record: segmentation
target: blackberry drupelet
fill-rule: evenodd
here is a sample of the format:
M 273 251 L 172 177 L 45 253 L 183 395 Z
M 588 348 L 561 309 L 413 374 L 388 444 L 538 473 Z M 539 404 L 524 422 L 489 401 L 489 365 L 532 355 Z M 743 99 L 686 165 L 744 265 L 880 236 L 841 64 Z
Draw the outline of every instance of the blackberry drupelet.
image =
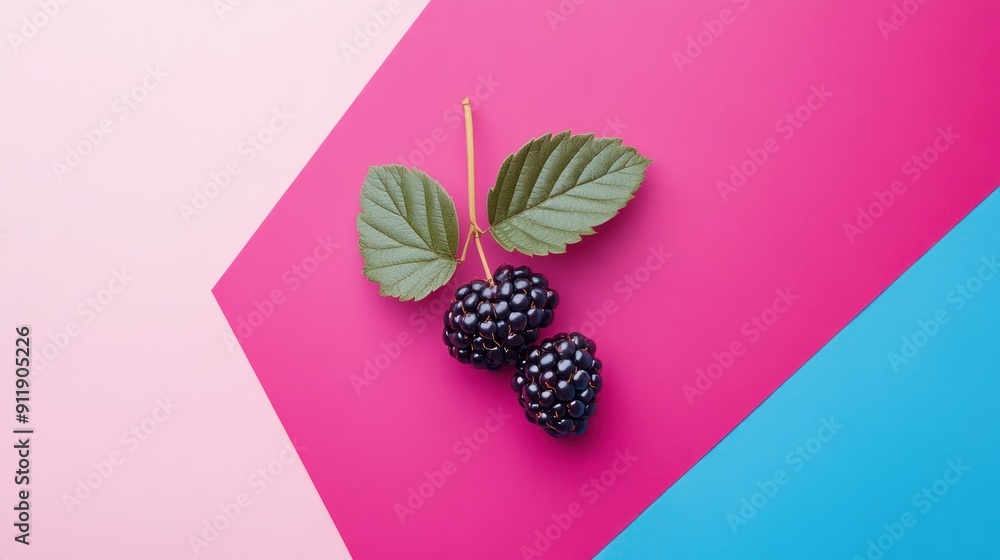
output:
M 503 265 L 495 270 L 492 283 L 479 279 L 459 287 L 455 293 L 455 299 L 444 316 L 443 338 L 452 356 L 462 363 L 469 364 L 478 369 L 496 370 L 503 366 L 516 364 L 524 349 L 539 338 L 539 329 L 550 325 L 554 318 L 554 311 L 559 301 L 558 294 L 548 286 L 548 281 L 544 275 L 532 272 L 527 266 L 515 267 Z
M 596 411 L 596 396 L 603 386 L 601 361 L 595 358 L 596 344 L 579 333 L 561 333 L 544 341 L 540 345 L 530 347 L 517 365 L 517 372 L 512 378 L 512 389 L 520 394 L 519 401 L 529 421 L 543 428 L 545 432 L 554 437 L 562 437 L 572 434 L 581 434 L 587 429 L 589 420 Z

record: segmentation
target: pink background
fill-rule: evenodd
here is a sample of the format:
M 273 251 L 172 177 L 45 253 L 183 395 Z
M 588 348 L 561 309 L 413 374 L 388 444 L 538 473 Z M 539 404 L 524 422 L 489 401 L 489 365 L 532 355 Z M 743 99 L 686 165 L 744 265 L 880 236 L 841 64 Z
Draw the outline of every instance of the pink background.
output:
M 889 1 L 855 6 L 715 1 L 684 4 L 585 2 L 554 24 L 545 12 L 559 6 L 524 0 L 470 10 L 459 0 L 434 0 L 320 148 L 214 290 L 233 328 L 262 308 L 269 316 L 242 337 L 243 347 L 289 435 L 306 446 L 301 458 L 351 552 L 358 558 L 427 557 L 513 558 L 575 501 L 584 513 L 556 538 L 546 557 L 575 558 L 594 554 L 683 473 L 1000 182 L 1000 76 L 994 60 L 1000 41 L 992 28 L 1000 9 L 995 2 L 927 3 L 885 39 L 877 23 L 892 16 Z M 551 333 L 582 325 L 609 301 L 610 314 L 595 331 L 608 380 L 589 435 L 572 441 L 553 441 L 522 419 L 507 377 L 472 371 L 449 359 L 440 341 L 440 319 L 420 319 L 432 300 L 408 305 L 383 297 L 361 276 L 354 224 L 361 182 L 370 163 L 399 163 L 422 146 L 431 154 L 409 160 L 446 185 L 464 216 L 464 148 L 451 105 L 467 95 L 477 96 L 477 182 L 489 186 L 503 158 L 532 136 L 565 129 L 616 135 L 654 160 L 646 184 L 622 215 L 564 255 L 531 260 L 488 247 L 491 262 L 529 263 L 548 275 L 563 299 Z M 681 389 L 736 341 L 746 350 L 692 405 Z M 899 179 L 907 189 L 852 243 L 842 228 Z M 724 201 L 715 185 L 761 146 L 778 147 L 743 186 Z M 404 524 L 393 509 L 448 460 L 458 466 Z M 342 246 L 294 288 L 283 277 L 328 235 Z M 775 303 L 775 290 L 787 290 L 800 298 L 755 340 L 742 325 Z M 903 163 L 934 145 L 939 128 L 959 135 L 915 181 Z M 617 452 L 637 457 L 592 504 L 584 486 L 614 465 Z M 722 31 L 693 60 L 679 71 L 672 55 L 706 27 Z M 460 451 L 497 407 L 511 416 L 474 453 Z M 815 107 L 789 137 L 779 122 L 824 88 L 833 95 Z M 384 368 L 358 395 L 350 381 L 382 352 Z M 661 248 L 672 255 L 658 271 L 643 270 L 651 250 Z M 476 262 L 459 267 L 459 280 L 481 274 Z M 645 282 L 627 299 L 629 277 Z M 280 301 L 273 309 L 260 303 L 276 291 Z
M 668 413 L 686 406 L 677 389 L 725 343 L 740 338 L 739 325 L 769 303 L 776 283 L 803 281 L 801 302 L 693 408 L 698 417 L 668 430 L 639 460 L 559 542 L 579 541 L 595 524 L 591 512 L 633 514 L 617 508 L 645 476 L 664 487 L 700 454 L 676 444 L 689 428 L 708 421 L 717 432 L 743 413 L 714 415 L 760 375 L 784 376 L 997 182 L 997 100 L 995 2 L 929 2 L 885 42 L 876 22 L 891 15 L 892 0 L 856 7 L 772 7 L 754 0 L 682 74 L 670 56 L 729 2 L 692 2 L 663 11 L 653 2 L 632 3 L 636 13 L 616 16 L 609 0 L 587 0 L 553 30 L 545 16 L 559 1 L 519 4 L 517 14 L 466 14 L 469 5 L 440 10 L 399 61 L 417 64 L 393 105 L 365 108 L 350 126 L 369 153 L 345 154 L 334 185 L 342 207 L 323 207 L 275 259 L 273 271 L 227 301 L 233 317 L 247 313 L 268 288 L 284 287 L 279 275 L 313 250 L 313 232 L 327 229 L 341 244 L 338 252 L 268 324 L 297 325 L 293 308 L 359 277 L 351 224 L 365 165 L 397 161 L 440 127 L 448 136 L 423 167 L 447 183 L 463 216 L 464 148 L 443 112 L 491 72 L 502 85 L 477 110 L 480 185 L 489 185 L 500 159 L 531 135 L 565 127 L 621 135 L 656 160 L 650 181 L 624 215 L 565 257 L 538 259 L 565 297 L 556 328 L 578 325 L 606 298 L 621 308 L 596 335 L 620 375 L 663 376 Z M 427 2 L 402 0 L 403 10 L 356 56 L 346 59 L 341 48 L 389 2 L 246 1 L 221 18 L 206 0 L 182 0 L 160 5 L 114 0 L 69 3 L 16 53 L 7 38 L 41 9 L 37 0 L 11 0 L 0 5 L 3 131 L 0 142 L 0 317 L 6 329 L 28 322 L 42 348 L 71 320 L 82 325 L 80 334 L 34 375 L 34 519 L 31 548 L 3 539 L 0 556 L 14 559 L 347 558 L 347 550 L 298 458 L 258 494 L 247 479 L 282 456 L 290 442 L 210 290 Z M 413 558 L 419 541 L 403 541 L 390 508 L 430 469 L 455 455 L 449 445 L 483 425 L 489 405 L 517 407 L 503 380 L 478 377 L 444 359 L 437 334 L 423 334 L 426 351 L 412 346 L 363 395 L 398 392 L 396 381 L 417 370 L 447 378 L 448 421 L 424 418 L 420 436 L 444 432 L 419 455 L 402 457 L 411 468 L 397 479 L 377 480 L 385 489 L 370 518 L 330 492 L 325 498 L 361 558 L 374 539 L 394 541 Z M 951 123 L 963 138 L 855 245 L 846 244 L 840 224 L 898 176 L 903 161 L 932 143 L 935 127 Z M 809 87 L 825 81 L 837 94 L 728 204 L 721 204 L 713 183 L 774 132 L 774 121 L 806 100 Z M 351 288 L 370 315 L 353 323 L 365 345 L 346 353 L 332 371 L 341 392 L 383 342 L 406 330 L 415 307 L 377 298 L 371 285 L 356 283 Z M 443 500 L 479 512 L 467 479 L 516 444 L 552 445 L 514 413 L 511 419 L 411 521 L 431 525 Z M 170 75 L 74 172 L 57 181 L 50 165 L 103 118 L 117 116 L 109 106 L 157 63 Z M 273 109 L 285 107 L 296 117 L 199 216 L 185 222 L 178 209 L 238 152 L 241 141 L 267 124 Z M 344 423 L 297 445 L 303 460 L 321 475 L 328 455 L 375 465 L 362 451 L 406 436 L 368 429 L 365 416 L 346 424 L 371 441 L 336 448 Z M 651 365 L 614 337 L 660 299 L 669 312 L 663 340 L 679 353 Z M 639 409 L 635 386 L 611 382 L 589 446 L 619 428 L 632 430 L 653 411 Z M 613 285 L 645 263 L 647 247 L 662 245 L 675 255 L 634 298 L 624 301 Z M 188 542 L 241 491 L 252 495 L 252 504 L 197 557 Z M 125 463 L 71 513 L 61 500 L 115 450 L 126 453 Z M 124 266 L 136 279 L 89 323 L 76 312 Z M 505 484 L 496 487 L 519 494 L 534 523 L 559 510 L 566 487 L 531 492 Z M 121 442 L 121 433 L 151 417 L 159 398 L 179 407 L 134 453 Z M 503 554 L 532 537 L 506 520 L 481 529 L 503 539 Z M 585 80 L 599 59 L 625 62 L 628 84 L 607 70 Z M 334 339 L 328 323 L 310 339 L 343 351 L 354 338 Z M 524 33 L 555 48 L 552 55 L 509 44 Z M 787 197 L 822 211 L 806 217 L 783 214 Z M 660 489 L 646 480 L 640 502 L 648 503 Z M 460 39 L 453 18 L 466 20 L 471 38 Z M 7 480 L 0 505 L 10 507 L 14 486 Z M 831 317 L 807 333 L 818 308 Z M 594 469 L 610 467 L 612 457 L 599 453 Z M 496 25 L 506 22 L 513 37 L 497 37 Z M 537 68 L 565 63 L 564 76 Z M 394 86 L 403 70 L 398 67 L 381 87 Z M 346 471 L 327 469 L 325 486 Z M 702 341 L 691 348 L 677 333 Z M 458 276 L 478 273 L 472 262 Z M 490 244 L 495 265 L 504 256 Z
M 225 269 L 425 5 L 427 0 L 402 0 L 402 11 L 350 62 L 340 51 L 388 0 L 339 2 L 247 0 L 220 20 L 210 0 L 182 0 L 158 3 L 111 0 L 70 2 L 16 53 L 7 36 L 20 31 L 23 19 L 41 11 L 38 0 L 11 0 L 0 3 L 0 353 L 3 357 L 0 427 L 4 434 L 0 456 L 0 560 L 124 560 L 340 558 L 350 557 L 303 467 L 297 458 L 259 492 L 247 479 L 280 458 L 289 440 L 244 356 L 210 291 Z M 28 547 L 13 542 L 13 377 L 14 325 L 30 324 L 38 351 L 70 321 L 78 323 L 80 333 L 43 368 L 37 360 L 33 378 L 32 544 Z M 103 118 L 112 118 L 116 128 L 79 167 L 58 181 L 49 166 Z M 177 209 L 233 158 L 245 163 L 243 172 L 197 216 L 186 222 Z M 188 542 L 241 491 L 253 502 L 197 557 Z M 247 136 L 268 125 L 272 109 L 284 107 L 296 117 L 256 159 L 246 163 L 237 150 Z M 113 101 L 141 81 L 148 67 L 159 65 L 168 75 L 124 121 L 111 108 Z M 115 451 L 125 459 L 80 506 L 69 512 L 61 500 Z M 122 266 L 135 279 L 89 322 L 76 309 L 105 288 Z M 178 407 L 136 450 L 120 441 L 122 433 L 152 417 L 158 398 Z

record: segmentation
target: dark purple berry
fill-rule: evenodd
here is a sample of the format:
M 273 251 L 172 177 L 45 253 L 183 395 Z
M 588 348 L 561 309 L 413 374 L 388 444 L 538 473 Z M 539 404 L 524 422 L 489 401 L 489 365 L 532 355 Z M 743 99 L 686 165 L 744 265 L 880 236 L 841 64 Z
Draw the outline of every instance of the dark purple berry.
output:
M 519 395 L 519 400 L 527 419 L 541 427 L 545 432 L 554 437 L 562 437 L 573 434 L 583 434 L 587 429 L 589 421 L 596 411 L 596 396 L 603 386 L 603 377 L 600 373 L 601 362 L 593 356 L 597 344 L 578 333 L 567 334 L 563 333 L 528 348 L 516 365 L 517 373 L 512 377 L 511 386 Z M 509 273 L 515 275 L 517 268 Z
M 531 300 L 526 294 L 518 292 L 511 297 L 510 303 L 513 310 L 518 311 L 526 311 L 531 307 L 533 302 Z
M 548 326 L 553 322 L 559 295 L 549 286 L 546 276 L 533 272 L 525 266 L 515 268 L 504 264 L 494 272 L 492 282 L 476 279 L 455 289 L 455 298 L 443 317 L 444 329 L 443 338 L 451 355 L 461 362 L 477 368 L 496 370 L 503 366 L 516 364 L 528 346 L 540 338 L 539 330 Z
M 460 327 L 462 331 L 471 334 L 475 332 L 478 328 L 478 320 L 474 314 L 463 314 L 460 320 Z
M 547 352 L 541 354 L 537 361 L 538 366 L 543 369 L 552 369 L 556 363 L 556 359 L 554 354 Z
M 528 315 L 520 311 L 512 311 L 508 317 L 508 323 L 510 324 L 511 328 L 517 331 L 523 331 L 527 327 L 528 321 Z

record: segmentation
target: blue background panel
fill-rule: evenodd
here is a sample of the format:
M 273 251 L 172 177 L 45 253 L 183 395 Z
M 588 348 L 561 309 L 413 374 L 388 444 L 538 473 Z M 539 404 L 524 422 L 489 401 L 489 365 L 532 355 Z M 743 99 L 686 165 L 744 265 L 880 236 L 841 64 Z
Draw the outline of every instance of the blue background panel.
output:
M 597 556 L 602 560 L 642 558 L 701 559 L 1000 559 L 1000 236 L 1000 190 L 989 197 L 902 276 Z

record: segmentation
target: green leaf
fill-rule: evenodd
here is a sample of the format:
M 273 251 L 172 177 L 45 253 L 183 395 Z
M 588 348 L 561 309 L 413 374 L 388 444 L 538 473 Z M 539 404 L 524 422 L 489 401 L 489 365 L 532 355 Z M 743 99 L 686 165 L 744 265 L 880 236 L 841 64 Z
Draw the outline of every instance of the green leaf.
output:
M 508 251 L 515 249 L 530 256 L 565 252 L 566 246 L 579 241 L 582 236 L 594 233 L 593 228 L 615 216 L 632 197 L 644 179 L 649 160 L 632 148 L 623 146 L 619 138 L 594 138 L 592 134 L 574 135 L 567 131 L 554 136 L 549 135 L 530 141 L 503 163 L 495 185 L 488 194 L 488 214 L 493 238 Z
M 448 281 L 456 270 L 459 227 L 454 202 L 440 184 L 421 171 L 415 169 L 411 171 L 400 165 L 372 166 L 365 179 L 361 195 L 361 211 L 357 218 L 360 252 L 364 259 L 363 272 L 368 279 L 380 285 L 380 294 L 397 297 L 402 300 L 421 299 Z

